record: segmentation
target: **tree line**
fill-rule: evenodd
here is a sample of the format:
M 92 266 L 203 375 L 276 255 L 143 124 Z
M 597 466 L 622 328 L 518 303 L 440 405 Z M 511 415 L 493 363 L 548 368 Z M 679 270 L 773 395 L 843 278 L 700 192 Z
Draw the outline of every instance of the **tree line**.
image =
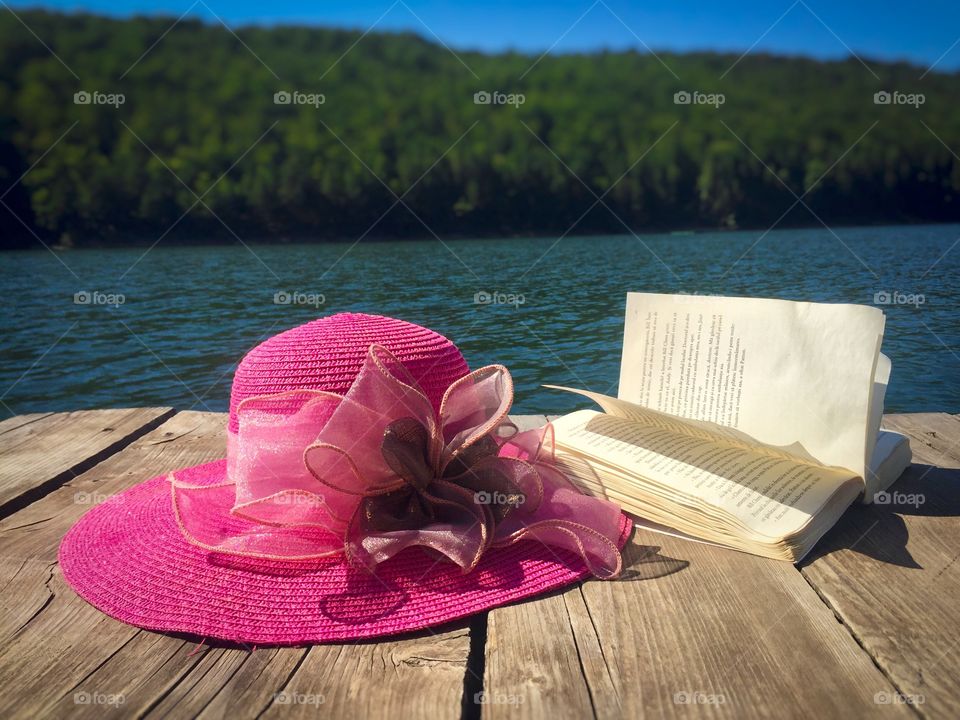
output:
M 868 58 L 827 61 L 759 54 L 602 52 L 545 56 L 454 51 L 415 35 L 290 26 L 226 29 L 223 25 L 171 18 L 110 19 L 93 15 L 34 11 L 0 14 L 0 246 L 81 245 L 167 241 L 326 239 L 624 232 L 631 230 L 756 227 L 835 223 L 960 221 L 960 76 Z

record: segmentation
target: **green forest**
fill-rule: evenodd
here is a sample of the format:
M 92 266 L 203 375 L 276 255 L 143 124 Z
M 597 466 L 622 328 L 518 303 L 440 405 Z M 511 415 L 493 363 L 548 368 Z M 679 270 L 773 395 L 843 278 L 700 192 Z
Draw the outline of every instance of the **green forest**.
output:
M 612 233 L 643 230 L 765 227 L 819 224 L 810 211 L 831 224 L 960 221 L 960 75 L 854 57 L 832 62 L 756 54 L 601 52 L 544 56 L 463 52 L 415 35 L 287 26 L 228 29 L 220 24 L 170 18 L 107 19 L 95 15 L 0 11 L 0 247 L 38 247 L 40 242 L 68 245 L 212 241 L 385 238 Z

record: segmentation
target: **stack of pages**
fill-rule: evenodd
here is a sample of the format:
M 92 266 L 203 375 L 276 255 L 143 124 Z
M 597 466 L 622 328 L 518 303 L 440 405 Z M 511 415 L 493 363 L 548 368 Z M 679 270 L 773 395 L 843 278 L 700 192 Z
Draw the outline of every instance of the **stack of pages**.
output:
M 619 398 L 564 387 L 594 400 L 603 411 L 581 410 L 554 420 L 556 456 L 568 474 L 588 493 L 608 498 L 653 528 L 791 562 L 799 561 L 860 495 L 866 503 L 891 484 L 911 461 L 907 437 L 879 429 L 891 364 L 880 352 L 885 319 L 880 309 L 864 306 L 721 297 L 632 293 L 628 295 Z

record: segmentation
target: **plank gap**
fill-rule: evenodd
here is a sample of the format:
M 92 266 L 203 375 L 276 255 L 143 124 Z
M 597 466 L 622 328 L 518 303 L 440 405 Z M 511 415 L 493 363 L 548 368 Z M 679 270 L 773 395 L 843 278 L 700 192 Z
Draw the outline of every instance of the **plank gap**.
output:
M 483 680 L 486 662 L 486 646 L 488 623 L 488 612 L 484 612 L 471 620 L 469 629 L 470 641 L 464 677 L 463 695 L 461 705 L 461 720 L 480 720 L 482 712 L 482 705 L 476 701 L 477 695 L 485 690 Z
M 65 470 L 19 494 L 0 506 L 0 520 L 4 519 L 46 496 L 94 467 L 155 429 L 175 415 L 177 411 L 172 408 L 168 408 L 154 418 L 107 446 L 73 465 Z
M 586 689 L 593 718 L 598 718 L 596 703 L 594 696 L 594 691 L 589 681 L 589 674 L 584 663 L 583 654 L 580 645 L 580 638 L 578 637 L 566 598 L 566 594 L 560 596 L 562 601 L 568 625 L 573 641 L 576 657 L 579 667 Z M 581 585 L 579 584 L 568 592 L 582 595 Z
M 270 696 L 269 700 L 263 708 L 256 714 L 255 719 L 258 720 L 275 704 L 277 696 L 285 692 L 291 681 L 296 675 L 305 662 L 313 646 L 304 649 L 302 656 L 297 661 L 291 669 L 283 683 L 279 685 L 277 690 Z
M 180 683 L 192 675 L 193 670 L 199 665 L 204 658 L 212 649 L 209 647 L 201 653 L 197 653 L 194 660 L 189 654 L 187 658 L 192 661 L 187 664 L 157 696 L 153 698 L 145 708 L 137 716 L 141 718 L 148 716 L 155 709 L 169 696 L 176 690 Z M 181 652 L 188 646 L 188 642 L 183 642 L 180 648 L 177 652 Z M 136 635 L 135 635 L 126 642 L 132 641 Z M 143 633 L 143 630 L 138 630 L 138 634 Z
M 29 415 L 17 415 L 11 416 L 0 422 L 0 435 L 16 430 L 46 418 L 54 414 L 53 412 L 46 412 Z
M 820 589 L 813 580 L 804 573 L 802 568 L 797 568 L 801 576 L 814 591 L 824 604 L 833 614 L 839 623 L 866 655 L 877 669 L 896 691 L 899 696 L 904 697 L 908 695 L 907 689 L 900 686 L 876 656 L 870 650 L 851 624 L 847 622 L 839 610 Z M 905 703 L 908 709 L 912 711 L 917 717 L 924 717 L 914 703 Z

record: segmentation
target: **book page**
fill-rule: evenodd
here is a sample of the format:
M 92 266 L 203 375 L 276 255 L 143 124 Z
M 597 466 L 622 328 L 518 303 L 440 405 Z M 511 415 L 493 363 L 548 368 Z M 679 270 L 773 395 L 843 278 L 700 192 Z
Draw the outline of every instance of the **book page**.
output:
M 800 462 L 822 465 L 818 460 L 806 453 L 803 447 L 798 444 L 782 447 L 767 445 L 739 430 L 710 422 L 679 417 L 640 406 L 635 403 L 586 390 L 554 385 L 543 385 L 547 388 L 561 390 L 584 396 L 596 402 L 605 413 L 648 425 L 666 428 L 672 431 L 691 435 L 702 438 L 731 443 L 740 447 L 790 458 Z
M 580 410 L 553 421 L 558 452 L 572 452 L 681 495 L 696 499 L 726 512 L 751 531 L 773 538 L 784 537 L 803 528 L 841 487 L 855 477 L 852 473 L 838 469 L 799 463 L 790 458 L 771 456 L 721 442 L 675 433 L 664 427 L 647 426 L 637 422 L 589 410 Z
M 765 299 L 628 293 L 624 340 L 618 397 L 664 413 L 731 427 L 771 446 L 799 445 L 824 465 L 846 467 L 862 477 L 866 472 L 869 450 L 871 399 L 884 324 L 884 314 L 877 308 L 856 305 L 805 303 Z

